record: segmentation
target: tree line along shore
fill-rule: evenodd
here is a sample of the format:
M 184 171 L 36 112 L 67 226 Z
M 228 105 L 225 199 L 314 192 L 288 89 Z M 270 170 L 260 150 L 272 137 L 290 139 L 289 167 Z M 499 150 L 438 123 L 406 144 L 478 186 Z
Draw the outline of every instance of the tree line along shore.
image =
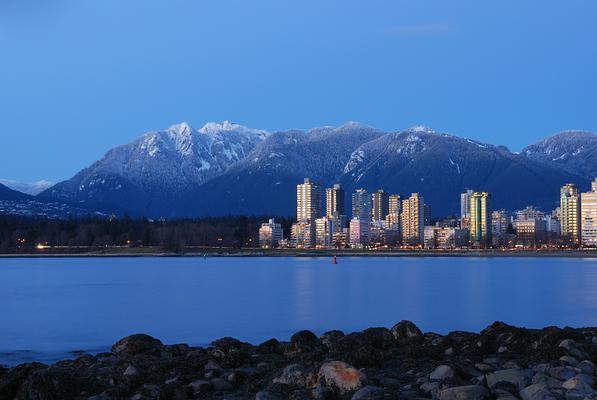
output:
M 124 218 L 90 218 L 61 220 L 41 218 L 0 216 L 0 256 L 66 256 L 70 255 L 105 256 L 173 256 L 177 255 L 196 256 L 390 256 L 548 256 L 593 257 L 597 255 L 597 249 L 559 249 L 553 248 L 536 250 L 522 249 L 487 249 L 483 250 L 475 249 L 439 250 L 386 248 L 366 249 L 259 249 L 258 229 L 265 217 L 230 216 L 198 219 L 160 220 Z M 277 218 L 278 222 L 289 232 L 293 222 L 292 218 Z

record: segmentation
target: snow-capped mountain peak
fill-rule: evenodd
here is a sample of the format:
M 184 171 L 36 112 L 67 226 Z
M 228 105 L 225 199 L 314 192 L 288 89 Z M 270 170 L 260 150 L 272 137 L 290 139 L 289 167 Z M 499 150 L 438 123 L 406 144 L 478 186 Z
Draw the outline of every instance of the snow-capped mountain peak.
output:
M 416 125 L 406 129 L 406 131 L 414 133 L 437 133 L 436 131 L 429 127 L 422 125 Z
M 165 131 L 172 133 L 176 135 L 188 135 L 192 133 L 193 129 L 188 123 L 183 121 L 183 122 L 171 126 Z
M 234 131 L 236 132 L 266 137 L 269 133 L 268 131 L 250 128 L 226 120 L 222 122 L 211 122 L 207 123 L 201 128 L 197 131 L 201 134 L 213 135 L 222 133 L 223 132 L 229 132 Z

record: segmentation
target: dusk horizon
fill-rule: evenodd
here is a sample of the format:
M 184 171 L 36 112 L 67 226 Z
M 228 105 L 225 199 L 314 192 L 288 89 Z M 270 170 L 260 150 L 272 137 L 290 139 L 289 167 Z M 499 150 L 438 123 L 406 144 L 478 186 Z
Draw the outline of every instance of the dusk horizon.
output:
M 230 120 L 251 127 L 272 131 L 333 125 L 356 121 L 388 131 L 420 125 L 487 143 L 507 145 L 513 152 L 554 133 L 575 129 L 597 132 L 597 118 L 593 110 L 597 56 L 586 40 L 597 35 L 591 16 L 597 12 L 596 5 L 576 0 L 563 5 L 556 1 L 522 3 L 510 1 L 485 6 L 469 0 L 447 5 L 437 0 L 426 3 L 376 1 L 367 7 L 357 1 L 303 2 L 285 7 L 271 0 L 253 4 L 229 0 L 216 3 L 178 0 L 173 4 L 157 0 L 121 4 L 114 0 L 82 3 L 71 0 L 62 0 L 52 4 L 10 1 L 0 5 L 0 46 L 6 59 L 0 66 L 0 82 L 2 86 L 0 128 L 5 150 L 0 158 L 0 178 L 29 182 L 44 179 L 56 182 L 68 178 L 103 155 L 110 148 L 130 142 L 143 133 L 184 121 L 198 127 L 208 121 Z M 19 163 L 27 156 L 34 162 Z M 70 157 L 54 157 L 66 151 Z

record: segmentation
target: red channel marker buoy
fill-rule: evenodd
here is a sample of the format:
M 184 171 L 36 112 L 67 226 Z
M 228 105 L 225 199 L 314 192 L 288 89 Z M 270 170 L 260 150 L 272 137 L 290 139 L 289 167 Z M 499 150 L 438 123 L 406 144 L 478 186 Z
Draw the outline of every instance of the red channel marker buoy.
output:
M 337 264 L 337 259 L 336 255 L 333 255 L 333 264 Z

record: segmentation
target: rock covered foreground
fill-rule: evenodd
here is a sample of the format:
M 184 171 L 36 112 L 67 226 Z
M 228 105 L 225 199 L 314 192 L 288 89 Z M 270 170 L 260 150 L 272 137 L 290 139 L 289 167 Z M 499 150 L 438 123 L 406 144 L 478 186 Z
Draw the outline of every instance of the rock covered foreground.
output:
M 522 399 L 526 400 L 571 399 L 597 399 L 594 363 L 597 359 L 597 328 L 572 329 L 551 327 L 540 330 L 521 329 L 497 322 L 478 334 L 457 331 L 444 336 L 433 333 L 424 334 L 410 321 L 402 321 L 391 329 L 375 328 L 346 335 L 339 331 L 328 332 L 319 337 L 308 331 L 297 332 L 287 343 L 272 339 L 255 347 L 232 338 L 216 339 L 209 348 L 190 347 L 186 345 L 164 345 L 158 340 L 146 335 L 133 335 L 121 340 L 113 346 L 110 353 L 87 355 L 50 366 L 37 363 L 26 364 L 10 369 L 0 369 L 0 399 L 65 400 L 72 399 L 99 400 L 122 399 L 140 400 L 147 399 L 251 399 L 264 400 L 287 399 L 347 399 L 360 400 L 383 399 L 432 399 L 451 400 L 474 399 Z

